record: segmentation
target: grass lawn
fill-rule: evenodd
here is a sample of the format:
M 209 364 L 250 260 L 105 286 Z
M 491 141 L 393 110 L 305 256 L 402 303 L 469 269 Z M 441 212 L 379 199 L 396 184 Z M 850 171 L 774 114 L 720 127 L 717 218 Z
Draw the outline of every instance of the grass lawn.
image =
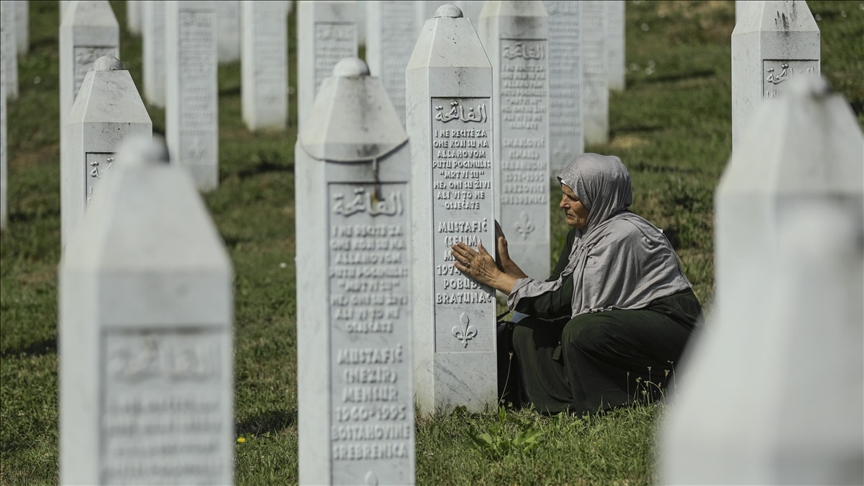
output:
M 734 24 L 734 1 L 720 2 L 627 2 L 627 90 L 610 98 L 611 139 L 608 145 L 588 147 L 589 151 L 618 154 L 630 169 L 634 186 L 634 210 L 668 232 L 700 299 L 710 311 L 713 289 L 713 193 L 731 150 L 730 37 Z M 219 67 L 220 188 L 205 198 L 234 262 L 236 276 L 235 383 L 236 447 L 236 483 L 241 484 L 288 484 L 297 482 L 297 463 L 293 150 L 296 137 L 296 98 L 291 101 L 290 129 L 281 134 L 251 134 L 241 120 L 239 63 Z M 58 482 L 57 391 L 57 266 L 60 259 L 58 2 L 30 2 L 31 54 L 19 60 L 20 99 L 9 103 L 9 225 L 0 240 L 0 484 L 45 484 Z M 656 482 L 654 429 L 664 407 L 641 406 L 594 418 L 544 417 L 529 410 L 471 415 L 458 412 L 417 419 L 417 479 L 419 484 L 649 484 Z M 860 125 L 864 126 L 864 56 L 860 55 L 864 31 L 864 2 L 810 2 L 822 33 L 822 72 L 853 106 Z M 123 30 L 120 55 L 141 90 L 141 43 Z M 559 253 L 567 228 L 559 211 L 553 210 L 552 256 Z M 470 433 L 489 433 L 494 446 L 473 448 Z M 164 132 L 164 111 L 150 107 L 155 132 Z M 290 45 L 292 86 L 296 86 L 296 50 L 293 36 Z M 111 2 L 121 27 L 125 26 L 125 2 Z M 537 437 L 532 448 L 515 441 L 521 433 Z

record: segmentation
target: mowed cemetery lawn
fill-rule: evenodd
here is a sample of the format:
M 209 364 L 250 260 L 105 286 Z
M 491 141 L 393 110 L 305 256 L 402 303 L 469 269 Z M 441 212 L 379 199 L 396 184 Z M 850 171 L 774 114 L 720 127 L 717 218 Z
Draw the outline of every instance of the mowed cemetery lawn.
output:
M 714 287 L 713 232 L 713 193 L 731 150 L 730 37 L 734 24 L 734 1 L 722 2 L 627 2 L 627 91 L 610 96 L 610 144 L 588 147 L 589 151 L 619 155 L 633 174 L 634 210 L 667 231 L 701 300 L 710 313 Z M 296 137 L 296 96 L 291 99 L 290 128 L 283 134 L 251 134 L 241 120 L 240 64 L 235 63 L 219 69 L 220 189 L 204 196 L 233 260 L 235 271 L 235 354 L 236 484 L 288 484 L 298 482 L 294 249 L 296 235 L 294 223 L 294 144 Z M 58 3 L 30 1 L 31 54 L 19 60 L 21 99 L 9 103 L 9 225 L 0 238 L 0 484 L 49 484 L 58 482 L 57 309 L 57 268 L 60 261 Z M 592 484 L 637 485 L 657 482 L 656 427 L 666 407 L 649 405 L 620 410 L 600 417 L 542 416 L 530 410 L 466 414 L 460 409 L 417 419 L 417 483 L 421 484 Z M 864 55 L 864 2 L 810 2 L 822 33 L 822 72 L 854 107 L 860 125 L 864 126 Z M 141 42 L 125 32 L 125 1 L 111 2 L 121 26 L 121 58 L 142 91 Z M 567 228 L 556 206 L 561 191 L 553 189 L 550 207 L 553 223 L 552 254 L 558 256 Z M 296 87 L 295 15 L 290 16 L 291 85 Z M 164 133 L 164 111 L 150 107 L 155 132 Z M 490 443 L 476 447 L 471 437 L 486 433 Z

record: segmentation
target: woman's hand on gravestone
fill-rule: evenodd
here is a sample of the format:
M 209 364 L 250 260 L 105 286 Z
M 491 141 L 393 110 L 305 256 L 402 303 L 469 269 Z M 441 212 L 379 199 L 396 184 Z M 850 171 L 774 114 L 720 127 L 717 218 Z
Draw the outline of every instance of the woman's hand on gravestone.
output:
M 496 289 L 509 294 L 512 290 L 513 285 L 517 279 L 500 270 L 492 256 L 486 251 L 481 242 L 478 246 L 478 251 L 463 243 L 459 242 L 451 247 L 451 252 L 456 259 L 455 266 L 460 272 L 479 283 Z
M 513 262 L 509 255 L 508 247 L 506 237 L 503 232 L 503 230 L 497 220 L 495 222 L 495 233 L 497 244 L 496 264 L 501 271 L 516 279 L 524 278 L 528 277 L 515 262 Z

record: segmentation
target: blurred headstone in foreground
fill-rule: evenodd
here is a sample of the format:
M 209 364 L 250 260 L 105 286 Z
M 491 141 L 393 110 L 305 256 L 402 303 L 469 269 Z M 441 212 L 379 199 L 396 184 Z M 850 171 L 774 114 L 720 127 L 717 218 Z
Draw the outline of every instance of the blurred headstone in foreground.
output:
M 780 99 L 766 101 L 757 110 L 742 141 L 725 170 L 716 194 L 716 302 L 713 316 L 687 354 L 679 380 L 680 396 L 670 407 L 662 436 L 663 481 L 668 484 L 864 484 L 864 237 L 864 138 L 850 107 L 840 95 L 831 94 L 822 78 L 806 78 L 793 81 Z
M 161 141 L 145 138 L 126 141 L 117 153 L 118 164 L 94 197 L 93 203 L 62 259 L 59 271 L 60 484 L 231 484 L 233 479 L 234 422 L 233 409 L 233 270 L 225 247 L 203 202 L 187 172 L 168 161 L 167 152 Z

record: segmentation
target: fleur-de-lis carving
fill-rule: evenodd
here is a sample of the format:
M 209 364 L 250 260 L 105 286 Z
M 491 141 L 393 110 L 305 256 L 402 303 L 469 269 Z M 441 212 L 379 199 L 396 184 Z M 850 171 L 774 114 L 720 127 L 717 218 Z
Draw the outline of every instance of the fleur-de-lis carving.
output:
M 514 226 L 516 230 L 523 238 L 523 239 L 527 239 L 528 235 L 534 231 L 535 227 L 526 212 L 522 211 L 520 215 L 520 220 L 515 223 Z
M 477 336 L 478 332 L 476 328 L 470 325 L 470 319 L 464 312 L 460 317 L 461 330 L 459 326 L 455 326 L 451 329 L 453 334 L 463 345 L 463 347 L 467 348 L 468 342 L 472 339 Z

